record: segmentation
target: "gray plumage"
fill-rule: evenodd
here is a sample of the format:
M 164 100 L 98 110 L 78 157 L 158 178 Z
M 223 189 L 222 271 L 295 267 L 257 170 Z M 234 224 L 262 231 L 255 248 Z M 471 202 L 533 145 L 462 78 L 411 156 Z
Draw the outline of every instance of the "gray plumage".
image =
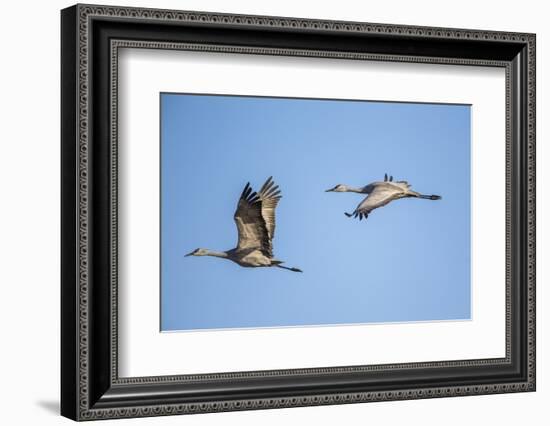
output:
M 386 173 L 383 181 L 377 181 L 361 188 L 354 188 L 343 185 L 337 185 L 333 188 L 326 190 L 326 192 L 354 192 L 364 194 L 368 194 L 366 198 L 362 201 L 352 213 L 344 213 L 348 217 L 358 218 L 361 220 L 368 217 L 371 212 L 376 209 L 384 206 L 393 201 L 403 198 L 417 198 L 433 200 L 440 200 L 442 196 L 436 195 L 425 195 L 412 190 L 410 184 L 406 181 L 393 181 L 393 176 L 388 177 Z
M 296 272 L 303 272 L 299 269 L 286 267 L 281 265 L 282 261 L 274 259 L 272 243 L 275 231 L 275 210 L 281 197 L 279 188 L 270 176 L 258 192 L 253 192 L 249 182 L 247 183 L 239 199 L 234 218 L 238 232 L 238 243 L 236 248 L 223 252 L 219 252 L 199 248 L 185 256 L 213 256 L 228 259 L 244 267 L 270 267 L 274 266 Z

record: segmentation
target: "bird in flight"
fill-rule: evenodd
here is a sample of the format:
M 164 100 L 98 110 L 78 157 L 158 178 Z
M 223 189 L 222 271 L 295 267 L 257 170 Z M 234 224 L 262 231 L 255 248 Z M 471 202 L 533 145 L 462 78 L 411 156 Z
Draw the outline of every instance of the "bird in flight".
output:
M 246 184 L 238 202 L 234 217 L 238 233 L 238 243 L 236 248 L 226 251 L 220 252 L 199 248 L 185 256 L 212 256 L 230 260 L 244 267 L 276 267 L 296 272 L 303 272 L 299 269 L 283 266 L 281 261 L 274 258 L 272 245 L 275 229 L 275 210 L 281 197 L 279 188 L 270 176 L 258 192 L 253 192 L 250 183 Z
M 364 194 L 368 194 L 366 198 L 362 201 L 352 213 L 344 213 L 348 217 L 358 218 L 361 220 L 368 217 L 371 212 L 377 208 L 382 207 L 395 200 L 403 198 L 417 198 L 433 200 L 440 200 L 442 196 L 436 195 L 424 195 L 410 189 L 411 185 L 406 181 L 393 181 L 393 176 L 388 177 L 386 173 L 383 181 L 377 181 L 361 188 L 353 188 L 341 184 L 337 185 L 333 188 L 326 190 L 326 192 L 354 192 Z

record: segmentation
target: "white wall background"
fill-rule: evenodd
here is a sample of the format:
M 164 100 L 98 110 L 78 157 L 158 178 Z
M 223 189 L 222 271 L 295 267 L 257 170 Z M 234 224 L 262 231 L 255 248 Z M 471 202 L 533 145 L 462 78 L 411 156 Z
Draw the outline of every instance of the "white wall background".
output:
M 32 1 L 10 2 L 2 5 L 0 87 L 1 124 L 0 129 L 0 337 L 0 395 L 2 425 L 37 424 L 43 425 L 69 424 L 69 420 L 59 417 L 59 221 L 59 62 L 59 10 L 73 3 L 65 1 L 53 0 L 46 2 Z M 538 391 L 533 393 L 350 405 L 128 420 L 117 420 L 118 424 L 172 424 L 203 425 L 356 424 L 465 425 L 486 422 L 503 425 L 532 424 L 547 424 L 550 389 L 549 346 L 550 336 L 550 293 L 546 287 L 550 273 L 550 236 L 548 224 L 550 200 L 544 185 L 550 185 L 550 150 L 545 142 L 550 128 L 545 119 L 550 113 L 548 86 L 550 71 L 550 34 L 544 2 L 535 0 L 513 1 L 484 1 L 465 0 L 449 3 L 428 0 L 371 2 L 346 0 L 324 2 L 320 1 L 274 0 L 258 1 L 248 0 L 147 0 L 103 0 L 102 4 L 111 4 L 252 14 L 258 14 L 420 25 L 533 32 L 537 33 L 538 159 L 538 222 L 537 233 L 538 255 Z

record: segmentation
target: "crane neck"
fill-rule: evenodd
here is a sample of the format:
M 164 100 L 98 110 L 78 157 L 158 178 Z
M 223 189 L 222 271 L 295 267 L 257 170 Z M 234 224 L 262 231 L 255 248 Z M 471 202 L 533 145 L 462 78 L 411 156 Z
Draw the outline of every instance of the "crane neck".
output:
M 364 193 L 365 193 L 364 188 L 359 188 L 347 187 L 347 192 Z
M 228 254 L 225 252 L 221 252 L 210 250 L 209 249 L 207 255 L 210 256 L 222 258 L 228 258 Z

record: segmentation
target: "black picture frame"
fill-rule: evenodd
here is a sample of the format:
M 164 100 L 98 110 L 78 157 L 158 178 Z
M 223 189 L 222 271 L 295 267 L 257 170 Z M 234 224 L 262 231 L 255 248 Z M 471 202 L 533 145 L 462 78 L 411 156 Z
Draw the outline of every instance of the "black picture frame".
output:
M 61 329 L 61 414 L 75 420 L 84 420 L 257 409 L 528 391 L 535 391 L 535 34 L 331 21 L 88 5 L 76 5 L 61 11 L 62 92 L 61 145 L 62 236 Z M 505 358 L 366 366 L 328 366 L 322 369 L 282 370 L 188 376 L 119 378 L 117 367 L 117 197 L 116 140 L 116 50 L 119 46 L 174 48 L 181 45 L 229 49 L 233 52 L 375 60 L 496 66 L 506 68 L 507 137 L 506 194 L 506 258 L 507 348 Z

